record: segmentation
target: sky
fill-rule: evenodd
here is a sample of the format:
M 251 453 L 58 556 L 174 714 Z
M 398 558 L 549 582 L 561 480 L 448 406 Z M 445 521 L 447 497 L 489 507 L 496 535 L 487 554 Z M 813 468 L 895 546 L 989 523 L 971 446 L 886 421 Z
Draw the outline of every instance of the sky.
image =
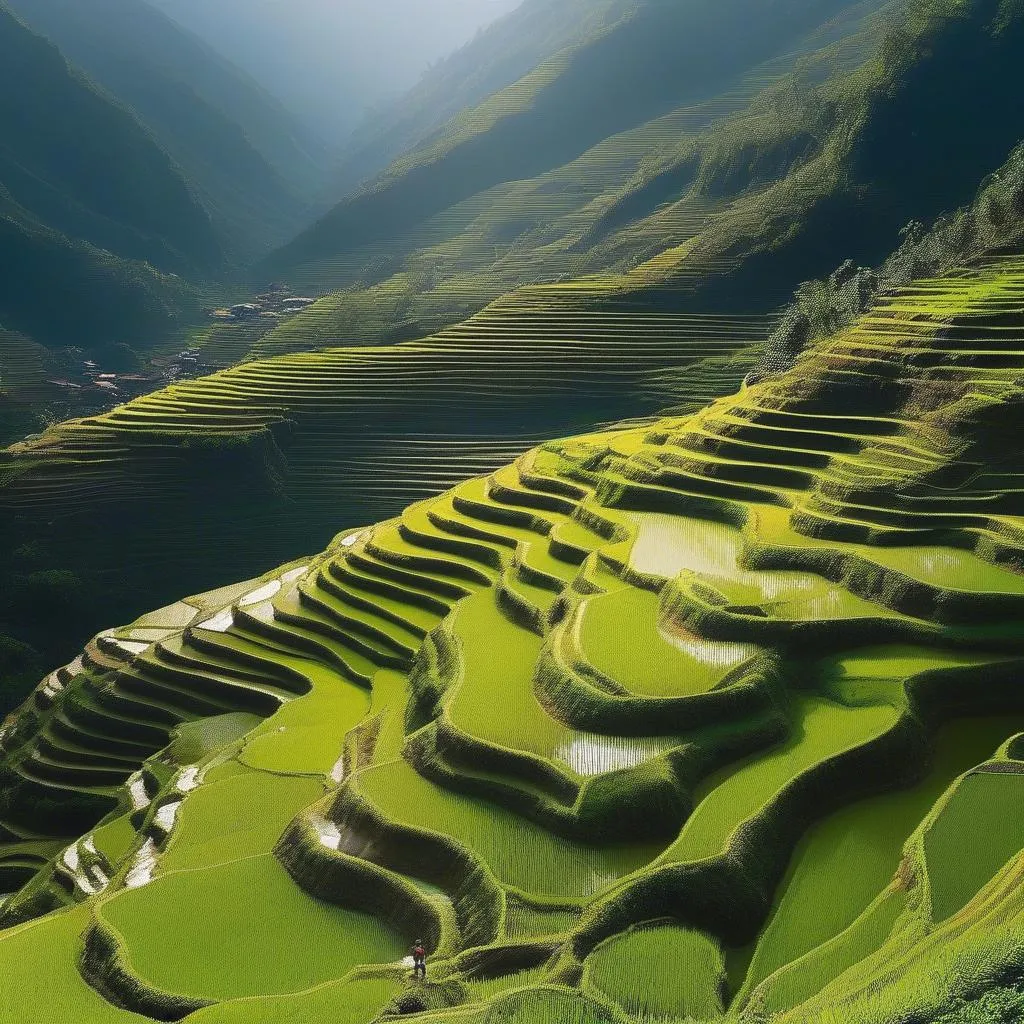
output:
M 368 109 L 410 88 L 429 65 L 468 42 L 478 29 L 519 6 L 521 0 L 149 0 L 210 43 L 247 71 L 331 143 L 340 143 Z

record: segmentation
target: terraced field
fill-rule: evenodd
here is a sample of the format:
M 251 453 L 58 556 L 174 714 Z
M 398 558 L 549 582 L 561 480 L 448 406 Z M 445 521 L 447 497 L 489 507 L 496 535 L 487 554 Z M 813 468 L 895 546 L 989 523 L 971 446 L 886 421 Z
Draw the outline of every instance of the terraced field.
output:
M 323 299 L 293 321 L 271 331 L 253 345 L 253 355 L 261 357 L 325 346 L 344 329 L 359 346 L 433 332 L 475 313 L 494 299 L 524 285 L 598 275 L 622 289 L 640 291 L 655 286 L 685 289 L 719 280 L 753 250 L 751 224 L 716 241 L 714 224 L 726 214 L 734 218 L 752 194 L 781 179 L 811 153 L 803 139 L 789 152 L 774 139 L 745 145 L 732 143 L 770 103 L 773 88 L 812 88 L 831 76 L 840 77 L 876 55 L 894 6 L 886 0 L 826 0 L 780 11 L 752 36 L 760 45 L 721 48 L 722 56 L 695 82 L 692 71 L 703 55 L 689 51 L 707 28 L 704 17 L 640 0 L 600 36 L 550 57 L 520 80 L 458 116 L 408 152 L 270 260 L 263 270 Z M 650 94 L 628 51 L 612 49 L 615 32 L 629 33 L 630 21 L 663 38 L 678 38 L 675 67 L 666 67 L 663 88 Z M 590 90 L 618 100 L 576 112 L 578 97 Z M 766 303 L 733 302 L 730 308 L 761 309 L 787 298 L 794 279 Z M 604 46 L 601 66 L 582 73 L 589 45 Z M 233 357 L 232 342 L 222 358 L 218 337 L 206 349 L 207 360 Z M 692 312 L 716 308 L 690 301 Z
M 6 445 L 40 426 L 39 408 L 56 399 L 56 388 L 47 384 L 46 350 L 23 336 L 0 329 L 0 444 Z
M 407 505 L 504 464 L 544 439 L 574 433 L 627 416 L 648 416 L 669 403 L 693 407 L 736 388 L 756 358 L 750 346 L 766 334 L 767 317 L 709 321 L 664 313 L 635 314 L 611 302 L 589 308 L 576 287 L 552 286 L 527 290 L 494 304 L 473 319 L 429 339 L 385 348 L 336 348 L 247 363 L 200 380 L 182 382 L 100 416 L 61 424 L 40 437 L 0 452 L 0 532 L 12 539 L 8 548 L 51 551 L 56 563 L 116 595 L 125 618 L 191 589 L 213 587 L 326 544 L 341 522 L 371 522 L 397 515 Z M 90 623 L 86 636 L 108 623 Z
M 896 1022 L 985 987 L 1020 956 L 1023 780 L 1024 537 L 1015 431 L 1022 415 L 1024 261 L 1005 259 L 893 295 L 850 330 L 816 345 L 790 372 L 753 382 L 697 411 L 548 442 L 375 525 L 345 529 L 322 553 L 236 586 L 185 600 L 94 638 L 77 660 L 50 675 L 3 730 L 0 866 L 11 893 L 0 910 L 0 1021 L 366 1022 L 411 1015 L 434 1024 L 517 1022 Z M 170 395 L 180 417 L 253 415 L 260 430 L 281 416 L 250 401 L 262 363 L 225 373 L 215 411 L 184 407 L 187 388 Z M 146 401 L 115 414 L 124 435 L 164 414 Z M 431 951 L 427 981 L 416 981 L 403 957 L 418 936 Z

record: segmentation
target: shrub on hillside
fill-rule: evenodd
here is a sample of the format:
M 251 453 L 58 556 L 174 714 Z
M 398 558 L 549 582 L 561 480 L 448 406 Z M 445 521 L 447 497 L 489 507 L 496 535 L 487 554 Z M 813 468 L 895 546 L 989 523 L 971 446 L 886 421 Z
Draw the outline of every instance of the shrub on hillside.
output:
M 1016 1024 L 1024 1018 L 1024 992 L 1014 987 L 997 987 L 972 1000 L 962 1002 L 934 1020 L 932 1024 Z
M 68 570 L 47 569 L 24 575 L 14 575 L 11 579 L 11 604 L 18 612 L 20 618 L 43 619 L 81 611 L 89 600 L 87 588 L 80 577 Z
M 10 636 L 0 633 L 0 715 L 6 715 L 18 706 L 43 674 L 42 660 L 38 652 L 32 647 Z
M 877 270 L 857 267 L 848 260 L 827 279 L 802 283 L 795 293 L 795 300 L 768 341 L 761 365 L 765 372 L 782 372 L 813 340 L 833 334 L 852 323 L 882 295 L 893 291 L 919 278 L 938 275 L 1021 241 L 1024 236 L 1024 143 L 1015 148 L 1004 165 L 982 183 L 974 203 L 939 219 L 929 230 L 919 222 L 911 222 L 902 230 L 900 245 Z

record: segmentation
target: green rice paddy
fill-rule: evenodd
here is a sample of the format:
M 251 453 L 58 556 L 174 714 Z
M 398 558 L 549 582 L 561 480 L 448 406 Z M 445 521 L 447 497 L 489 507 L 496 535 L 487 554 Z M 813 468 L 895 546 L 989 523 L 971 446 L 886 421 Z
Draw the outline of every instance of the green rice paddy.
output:
M 1017 856 L 1024 845 L 1024 823 L 1020 814 L 1021 800 L 1024 796 L 1023 776 L 1019 774 L 981 771 L 963 778 L 926 833 L 924 848 L 930 886 L 932 918 L 938 923 L 958 912 L 1007 861 Z M 972 835 L 983 835 L 988 837 L 981 850 L 972 850 Z
M 620 846 L 588 845 L 569 842 L 484 801 L 461 799 L 419 777 L 406 765 L 397 763 L 368 770 L 359 777 L 360 790 L 389 821 L 448 836 L 470 852 L 501 884 L 534 896 L 574 899 L 590 895 L 651 860 L 657 851 L 648 844 L 624 844 Z
M 702 860 L 725 852 L 731 835 L 744 822 L 780 797 L 786 785 L 820 763 L 836 757 L 850 749 L 880 736 L 896 722 L 898 713 L 889 705 L 848 708 L 812 696 L 799 702 L 791 736 L 777 748 L 750 759 L 739 767 L 731 766 L 710 777 L 701 788 L 706 793 L 686 822 L 677 840 L 663 854 L 661 863 Z
M 678 1018 L 704 1021 L 721 1017 L 723 1012 L 719 991 L 724 971 L 720 949 L 717 943 L 701 933 L 664 924 L 637 927 L 606 942 L 587 958 L 585 982 L 613 1001 L 630 1015 L 645 1020 Z
M 95 638 L 74 662 L 48 675 L 1 735 L 6 799 L 0 813 L 0 862 L 13 892 L 0 911 L 0 1021 L 367 1022 L 408 1015 L 432 1024 L 693 1022 L 886 1024 L 928 1004 L 929 964 L 940 963 L 949 984 L 969 988 L 1006 956 L 1020 919 L 1022 765 L 1013 738 L 1024 730 L 1021 678 L 1024 541 L 1013 448 L 1007 441 L 1024 353 L 1015 335 L 1024 266 L 1007 258 L 947 280 L 920 283 L 808 352 L 793 371 L 759 381 L 696 412 L 549 442 L 378 524 L 344 529 L 324 551 L 240 585 L 197 596 Z M 429 979 L 418 983 L 404 959 L 417 936 L 430 946 Z M 973 356 L 1000 347 L 999 366 Z
M 809 831 L 796 849 L 770 920 L 759 938 L 742 990 L 747 993 L 773 972 L 821 946 L 852 925 L 890 883 L 899 867 L 903 845 L 934 803 L 957 777 L 992 754 L 1007 736 L 1024 725 L 1024 718 L 1013 722 L 1001 717 L 962 720 L 944 727 L 936 737 L 935 751 L 926 777 L 911 788 L 859 801 L 825 819 Z
M 273 856 L 266 854 L 204 868 L 168 872 L 148 885 L 104 901 L 99 919 L 114 930 L 126 948 L 130 967 L 143 984 L 193 997 L 216 1000 L 300 991 L 341 976 L 359 963 L 397 961 L 404 953 L 405 939 L 370 917 L 298 897 L 291 879 Z M 281 951 L 295 948 L 312 935 L 319 937 L 321 954 L 317 957 L 280 956 Z

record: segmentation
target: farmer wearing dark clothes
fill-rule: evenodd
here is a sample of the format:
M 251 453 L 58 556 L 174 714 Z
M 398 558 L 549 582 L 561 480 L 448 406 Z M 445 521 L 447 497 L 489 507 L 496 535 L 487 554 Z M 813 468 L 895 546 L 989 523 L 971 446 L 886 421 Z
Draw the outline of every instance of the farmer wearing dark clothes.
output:
M 412 951 L 414 966 L 414 976 L 419 977 L 425 980 L 426 974 L 426 951 L 421 939 L 417 939 Z

